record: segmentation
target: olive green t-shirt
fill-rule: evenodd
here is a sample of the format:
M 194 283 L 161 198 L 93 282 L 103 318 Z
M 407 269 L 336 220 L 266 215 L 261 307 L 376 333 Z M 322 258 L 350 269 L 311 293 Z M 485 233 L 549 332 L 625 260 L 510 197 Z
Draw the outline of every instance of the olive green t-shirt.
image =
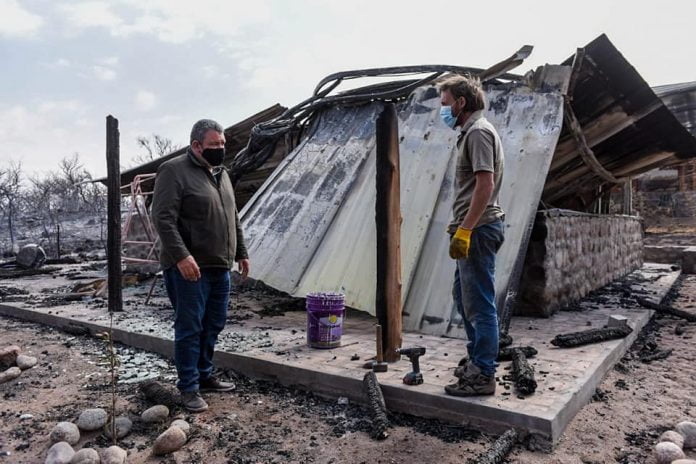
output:
M 475 173 L 485 171 L 494 173 L 494 188 L 489 202 L 477 225 L 478 226 L 488 224 L 504 218 L 504 213 L 499 204 L 499 193 L 503 178 L 504 164 L 504 155 L 501 141 L 494 127 L 483 115 L 483 111 L 476 111 L 466 122 L 462 127 L 457 142 L 457 157 L 455 179 L 453 209 L 453 219 L 448 228 L 450 234 L 455 233 L 457 228 L 461 226 L 470 207 L 475 185 Z

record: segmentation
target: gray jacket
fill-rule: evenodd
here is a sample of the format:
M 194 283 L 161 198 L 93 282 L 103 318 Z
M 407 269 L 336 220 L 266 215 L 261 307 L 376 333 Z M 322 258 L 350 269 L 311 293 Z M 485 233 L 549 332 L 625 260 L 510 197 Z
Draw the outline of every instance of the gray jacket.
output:
M 167 269 L 191 254 L 201 268 L 232 268 L 235 261 L 248 258 L 237 210 L 232 183 L 226 171 L 222 169 L 214 174 L 201 164 L 189 148 L 188 152 L 162 164 L 157 171 L 152 208 L 153 221 L 160 238 L 160 262 L 163 269 Z

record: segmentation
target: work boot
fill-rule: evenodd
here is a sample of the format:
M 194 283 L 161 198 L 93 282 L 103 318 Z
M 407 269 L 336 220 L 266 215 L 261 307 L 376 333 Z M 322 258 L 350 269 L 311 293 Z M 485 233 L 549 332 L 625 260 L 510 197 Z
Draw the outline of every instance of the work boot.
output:
M 455 383 L 445 386 L 445 390 L 447 394 L 455 396 L 468 396 L 491 395 L 495 393 L 496 385 L 495 376 L 487 376 L 482 373 L 479 367 L 470 362 L 465 366 L 460 366 L 455 372 L 455 376 L 458 372 L 459 381 Z
M 466 358 L 462 358 L 460 362 L 458 367 L 454 370 L 454 376 L 460 378 L 460 379 L 468 377 L 475 377 L 481 373 L 481 369 L 471 361 Z
M 229 382 L 225 382 L 219 381 L 216 377 L 212 376 L 208 378 L 200 380 L 200 392 L 228 392 L 234 390 L 236 387 L 234 383 Z
M 182 392 L 182 403 L 185 409 L 186 409 L 190 412 L 195 413 L 202 412 L 208 409 L 208 405 L 205 401 L 200 395 L 199 391 L 195 391 L 191 392 Z
M 453 375 L 458 378 L 462 378 L 462 377 L 466 376 L 467 371 L 470 363 L 468 359 L 468 357 L 463 357 L 460 361 L 458 365 L 459 366 L 455 368 Z

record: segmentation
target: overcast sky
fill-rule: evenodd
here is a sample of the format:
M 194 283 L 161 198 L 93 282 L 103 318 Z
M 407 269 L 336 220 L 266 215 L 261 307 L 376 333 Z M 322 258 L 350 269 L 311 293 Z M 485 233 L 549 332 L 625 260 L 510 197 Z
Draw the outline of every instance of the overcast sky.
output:
M 692 27 L 696 12 L 696 1 L 663 0 L 651 3 L 621 0 L 541 1 L 498 0 L 494 2 L 451 1 L 311 0 L 294 1 L 172 0 L 0 0 L 0 165 L 11 160 L 21 161 L 29 172 L 53 169 L 62 157 L 78 152 L 89 169 L 97 175 L 105 174 L 105 115 L 112 114 L 120 120 L 122 165 L 130 165 L 137 151 L 136 136 L 157 133 L 185 146 L 192 123 L 201 118 L 213 118 L 227 126 L 277 102 L 288 106 L 308 97 L 317 81 L 331 72 L 367 67 L 435 63 L 485 67 L 507 57 L 524 44 L 535 45 L 533 55 L 518 69 L 519 73 L 544 63 L 558 63 L 604 32 L 651 85 L 696 80 L 696 28 Z

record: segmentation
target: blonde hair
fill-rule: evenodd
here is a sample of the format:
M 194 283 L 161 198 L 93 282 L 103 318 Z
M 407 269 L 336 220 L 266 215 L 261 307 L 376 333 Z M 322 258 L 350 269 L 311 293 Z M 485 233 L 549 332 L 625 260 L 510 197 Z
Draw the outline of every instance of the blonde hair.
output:
M 485 98 L 481 83 L 478 78 L 467 76 L 456 75 L 448 78 L 439 85 L 440 92 L 449 91 L 455 98 L 464 97 L 466 101 L 464 109 L 467 113 L 485 109 Z

